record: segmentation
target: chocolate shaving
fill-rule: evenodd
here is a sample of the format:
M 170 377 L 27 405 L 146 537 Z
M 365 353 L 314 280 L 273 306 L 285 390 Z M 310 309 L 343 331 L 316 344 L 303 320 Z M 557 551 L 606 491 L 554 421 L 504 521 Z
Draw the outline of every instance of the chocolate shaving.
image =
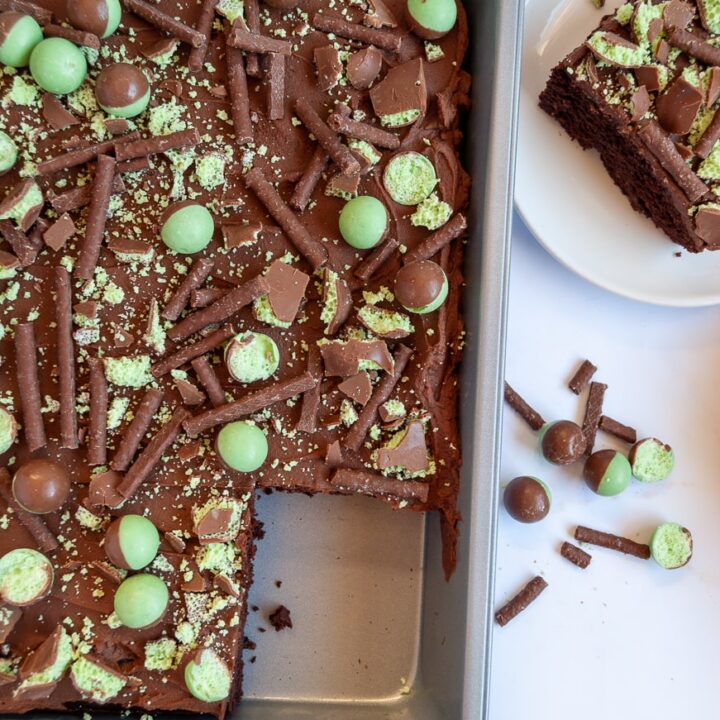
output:
M 250 113 L 250 103 L 245 64 L 242 52 L 232 47 L 228 44 L 226 48 L 227 75 L 228 91 L 231 102 L 231 112 L 237 143 L 245 144 L 253 140 L 253 131 Z
M 254 168 L 245 175 L 246 184 L 257 196 L 268 212 L 282 228 L 288 238 L 297 249 L 309 262 L 313 270 L 316 270 L 327 261 L 327 252 L 322 244 L 312 238 L 307 230 L 286 204 L 272 184 L 265 177 L 259 168 Z
M 601 415 L 599 422 L 599 428 L 608 433 L 630 444 L 634 444 L 637 440 L 637 433 L 635 429 L 629 426 L 625 425 L 614 419 L 604 415 Z
M 229 249 L 237 247 L 242 247 L 256 243 L 263 229 L 262 223 L 256 222 L 251 224 L 235 223 L 228 222 L 221 225 L 225 248 Z
M 176 369 L 198 357 L 202 356 L 216 348 L 224 342 L 235 335 L 235 330 L 232 325 L 225 325 L 194 344 L 184 347 L 168 357 L 160 361 L 152 366 L 152 373 L 154 377 L 159 378 L 172 370 Z
M 51 174 L 72 168 L 90 162 L 99 156 L 112 152 L 125 145 L 137 141 L 140 137 L 139 132 L 132 132 L 122 137 L 96 144 L 78 148 L 69 152 L 64 153 L 56 157 L 38 164 L 37 169 L 37 175 Z
M 43 28 L 44 37 L 57 37 L 65 39 L 77 45 L 84 46 L 96 51 L 100 51 L 100 38 L 92 33 L 69 27 L 52 24 L 46 24 Z
M 23 14 L 30 15 L 41 25 L 45 25 L 53 20 L 51 11 L 32 2 L 25 0 L 0 0 L 0 12 L 11 11 L 18 12 Z
M 507 603 L 496 612 L 495 617 L 496 623 L 502 627 L 506 625 L 529 606 L 548 586 L 547 582 L 540 576 L 536 576 L 516 595 Z
M 77 229 L 71 217 L 65 213 L 55 221 L 43 234 L 43 239 L 46 245 L 54 251 L 58 251 L 65 247 L 68 240 L 76 233 Z
M 307 363 L 307 373 L 317 380 L 317 383 L 309 390 L 303 394 L 302 400 L 300 417 L 295 427 L 296 430 L 301 432 L 312 433 L 317 430 L 317 423 L 318 413 L 321 402 L 320 381 L 322 374 L 321 358 L 320 353 L 316 345 L 314 345 L 309 348 Z
M 235 23 L 228 36 L 227 44 L 234 48 L 248 52 L 259 53 L 274 53 L 289 56 L 292 54 L 292 45 L 290 42 L 273 38 L 250 32 L 243 27 L 241 23 Z
M 150 475 L 164 454 L 168 450 L 179 435 L 182 425 L 190 416 L 185 408 L 177 407 L 170 418 L 150 441 L 128 470 L 122 482 L 118 485 L 117 490 L 123 497 L 130 498 Z
M 38 373 L 38 363 L 34 323 L 21 323 L 16 326 L 15 337 L 16 375 L 21 406 L 26 443 L 31 453 L 47 445 L 41 408 L 42 404 L 41 391 Z
M 202 6 L 198 20 L 196 29 L 203 37 L 205 41 L 202 45 L 194 46 L 190 52 L 188 60 L 188 67 L 191 71 L 196 73 L 202 70 L 210 40 L 215 13 L 219 0 L 203 0 Z
M 12 189 L 0 203 L 0 217 L 9 217 L 9 214 L 17 209 L 20 205 L 24 206 L 24 213 L 22 217 L 16 220 L 17 228 L 23 232 L 28 232 L 38 219 L 43 208 L 44 202 L 44 196 L 41 192 L 41 198 L 38 204 L 28 206 L 28 197 L 33 187 L 38 185 L 33 178 L 28 178 L 12 188 Z
M 365 258 L 354 270 L 354 275 L 364 282 L 368 281 L 383 267 L 389 259 L 397 250 L 399 246 L 399 242 L 395 238 L 390 238 Z
M 463 214 L 458 213 L 441 228 L 421 242 L 418 246 L 409 252 L 404 257 L 404 263 L 409 263 L 418 260 L 427 260 L 431 258 L 443 248 L 459 237 L 462 236 L 467 228 L 467 219 Z
M 568 384 L 569 389 L 576 395 L 580 395 L 583 390 L 587 387 L 591 379 L 597 370 L 597 368 L 592 362 L 587 359 L 585 359 L 578 368 Z
M 674 27 L 669 30 L 667 35 L 667 39 L 670 44 L 707 65 L 714 66 L 720 65 L 720 48 L 716 47 L 705 41 L 698 36 L 682 28 Z
M 132 420 L 125 430 L 110 465 L 115 472 L 123 472 L 128 469 L 142 440 L 149 429 L 153 419 L 163 400 L 163 392 L 154 388 L 150 388 L 146 392 L 137 409 Z
M 364 122 L 356 121 L 333 112 L 328 119 L 328 125 L 336 132 L 355 139 L 362 140 L 382 148 L 392 149 L 396 149 L 400 147 L 400 138 L 396 135 L 392 133 Z
M 378 408 L 389 399 L 397 384 L 400 380 L 413 351 L 401 343 L 396 349 L 393 356 L 394 360 L 394 369 L 392 373 L 384 375 L 374 390 L 372 396 L 359 415 L 357 420 L 348 433 L 345 439 L 344 446 L 357 452 L 364 441 L 368 431 L 376 419 Z
M 125 502 L 125 498 L 117 492 L 117 487 L 122 479 L 122 475 L 118 472 L 112 470 L 94 475 L 91 479 L 88 488 L 88 495 L 84 505 L 89 509 L 107 507 L 112 509 L 116 509 L 122 506 Z
M 319 380 L 310 373 L 306 372 L 301 375 L 280 382 L 276 382 L 262 389 L 250 393 L 240 400 L 228 403 L 204 412 L 189 419 L 184 422 L 184 427 L 187 434 L 193 437 L 218 425 L 234 421 L 250 415 L 274 404 L 291 398 L 307 391 L 318 384 Z
M 191 295 L 192 291 L 200 287 L 205 281 L 213 270 L 214 265 L 214 261 L 210 259 L 200 258 L 193 265 L 190 271 L 184 278 L 173 294 L 163 310 L 161 314 L 164 319 L 174 322 L 176 321 L 185 308 Z
M 226 403 L 225 394 L 214 370 L 205 357 L 201 356 L 192 360 L 191 364 L 199 380 L 206 392 L 213 406 L 217 407 Z
M 277 259 L 269 267 L 264 277 L 268 286 L 267 298 L 274 314 L 281 322 L 292 323 L 295 319 L 305 295 L 305 291 L 310 279 L 308 275 L 286 263 L 281 259 Z
M 90 402 L 89 425 L 87 437 L 88 441 L 87 461 L 89 465 L 104 465 L 107 460 L 107 425 L 108 391 L 102 361 L 96 357 L 88 360 L 90 375 Z
M 306 167 L 301 178 L 296 185 L 292 196 L 289 201 L 289 205 L 296 210 L 302 212 L 307 206 L 327 166 L 330 157 L 322 146 L 317 146 L 312 157 Z
M 362 406 L 365 406 L 372 396 L 372 384 L 368 375 L 365 371 L 346 379 L 338 385 L 338 390 Z
M 375 29 L 352 23 L 340 18 L 329 17 L 323 13 L 317 12 L 312 19 L 312 26 L 316 29 L 328 33 L 332 33 L 338 36 L 378 47 L 396 53 L 401 49 L 402 38 L 398 35 L 385 31 Z
M 633 122 L 639 122 L 649 110 L 651 105 L 651 100 L 647 88 L 642 85 L 636 89 L 631 98 L 632 113 L 631 120 Z
M 545 425 L 545 421 L 541 415 L 535 410 L 505 381 L 504 388 L 504 396 L 505 400 L 511 408 L 517 412 L 520 416 L 529 426 L 533 430 L 538 431 Z
M 279 605 L 274 612 L 270 614 L 268 618 L 270 623 L 277 632 L 287 628 L 292 628 L 293 626 L 289 609 L 283 605 Z
M 125 7 L 158 29 L 175 37 L 179 40 L 197 48 L 207 44 L 207 39 L 204 34 L 188 26 L 143 0 L 125 0 Z
M 59 386 L 60 424 L 60 444 L 62 448 L 74 449 L 78 447 L 77 417 L 75 400 L 76 389 L 74 347 L 72 337 L 72 286 L 68 271 L 63 266 L 57 266 L 55 270 L 56 286 L 56 301 L 55 305 L 57 329 L 57 347 Z
M 183 553 L 186 547 L 186 544 L 182 538 L 177 534 L 173 532 L 166 532 L 163 534 L 163 538 L 175 553 Z
M 715 145 L 720 138 L 720 111 L 716 111 L 710 123 L 694 147 L 694 153 L 703 159 L 707 158 Z
M 361 360 L 369 360 L 374 362 L 388 373 L 392 374 L 394 370 L 394 361 L 388 350 L 386 342 L 380 339 L 370 340 L 362 340 L 352 339 L 348 341 L 323 344 L 320 349 L 324 364 L 325 375 L 329 377 L 333 376 L 348 377 L 355 375 L 361 370 L 359 364 Z
M 116 155 L 118 162 L 166 152 L 169 150 L 195 146 L 201 141 L 197 129 L 188 129 L 166 135 L 153 137 L 120 144 L 116 148 Z
M 57 97 L 50 93 L 45 93 L 42 98 L 42 115 L 46 122 L 55 130 L 62 130 L 68 127 L 79 124 L 80 121 L 65 108 Z
M 603 547 L 644 559 L 650 559 L 650 549 L 648 545 L 638 543 L 630 539 L 595 530 L 582 526 L 577 526 L 575 533 L 575 538 L 578 542 L 582 542 Z
M 194 309 L 205 308 L 223 298 L 228 291 L 220 288 L 211 287 L 196 290 L 192 290 L 190 298 L 190 307 Z
M 585 569 L 589 566 L 592 556 L 583 550 L 568 542 L 563 542 L 559 553 L 565 558 L 580 568 Z
M 329 44 L 314 49 L 313 58 L 316 70 L 318 88 L 322 91 L 326 92 L 336 87 L 342 75 L 343 69 L 343 64 L 338 49 Z
M 12 222 L 8 220 L 4 220 L 0 222 L 0 233 L 3 237 L 10 245 L 22 268 L 26 267 L 34 263 L 37 257 L 39 250 L 26 234 L 14 226 Z
M 269 58 L 267 103 L 268 113 L 269 120 L 279 120 L 284 117 L 285 97 L 285 57 L 278 53 L 270 53 Z
M 596 382 L 591 382 L 582 427 L 582 431 L 586 441 L 585 455 L 590 455 L 593 451 L 594 444 L 600 418 L 602 414 L 602 407 L 605 393 L 607 389 L 607 385 Z
M 427 502 L 429 491 L 429 484 L 410 480 L 395 480 L 367 470 L 360 470 L 341 468 L 334 473 L 330 479 L 331 484 L 341 493 L 358 494 L 387 497 L 401 500 L 418 502 L 423 504 Z
M 81 208 L 89 204 L 92 196 L 93 186 L 90 184 L 78 187 L 59 195 L 49 194 L 48 199 L 49 203 L 57 213 L 61 215 Z M 125 186 L 121 177 L 116 174 L 113 179 L 112 193 L 117 194 L 125 192 Z

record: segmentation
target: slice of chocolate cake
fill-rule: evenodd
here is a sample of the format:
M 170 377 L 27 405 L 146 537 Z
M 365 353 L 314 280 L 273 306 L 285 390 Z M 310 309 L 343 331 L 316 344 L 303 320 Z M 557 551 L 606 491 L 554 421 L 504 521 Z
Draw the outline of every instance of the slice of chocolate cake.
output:
M 693 253 L 720 247 L 720 205 L 717 201 L 720 184 L 720 118 L 718 100 L 720 96 L 720 50 L 716 47 L 720 29 L 718 4 L 710 0 L 692 2 L 673 0 L 666 2 L 639 1 L 622 5 L 614 15 L 605 17 L 586 42 L 556 66 L 540 99 L 540 106 L 559 121 L 572 138 L 586 148 L 596 148 L 609 174 L 628 198 L 635 210 L 646 215 L 673 240 Z

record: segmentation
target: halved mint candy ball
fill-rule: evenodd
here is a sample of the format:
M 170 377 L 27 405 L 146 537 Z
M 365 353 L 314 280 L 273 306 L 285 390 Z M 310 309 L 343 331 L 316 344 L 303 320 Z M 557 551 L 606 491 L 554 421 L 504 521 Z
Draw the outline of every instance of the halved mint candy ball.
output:
M 17 424 L 14 416 L 7 411 L 4 407 L 0 407 L 0 455 L 8 451 L 15 441 L 17 434 Z
M 225 361 L 228 371 L 232 378 L 241 383 L 250 383 L 267 379 L 275 373 L 278 367 L 280 357 L 278 348 L 274 340 L 266 334 L 252 332 L 243 332 L 236 335 L 228 344 L 225 349 Z
M 342 210 L 339 221 L 340 232 L 347 243 L 351 246 L 358 249 L 368 249 L 377 245 L 383 238 L 387 230 L 388 220 L 387 211 L 383 203 L 375 197 L 369 196 L 360 196 L 349 201 Z
M 633 476 L 640 481 L 648 483 L 663 481 L 671 474 L 674 466 L 674 452 L 670 446 L 654 438 L 647 438 L 636 442 L 630 450 L 629 457 Z
M 438 180 L 433 163 L 426 157 L 415 151 L 398 153 L 388 162 L 383 175 L 383 184 L 394 201 L 401 205 L 413 206 L 419 204 L 431 195 L 437 184 Z
M 189 201 L 183 201 L 170 206 L 163 215 L 163 221 L 161 236 L 167 247 L 176 252 L 183 254 L 191 254 L 199 252 L 205 249 L 212 239 L 214 231 L 214 223 L 212 215 L 205 206 Z
M 437 39 L 445 35 L 455 26 L 457 19 L 457 11 L 456 0 L 407 0 L 407 18 L 412 31 L 421 38 L 429 40 Z
M 107 38 L 117 30 L 121 20 L 122 10 L 119 0 L 66 0 L 66 14 L 71 24 L 77 28 L 91 33 L 101 38 Z
M 232 676 L 226 663 L 212 650 L 205 648 L 200 650 L 190 662 L 185 667 L 184 676 L 186 685 L 190 693 L 197 699 L 203 702 L 212 703 L 220 702 L 229 696 L 232 683 Z
M 8 552 L 0 558 L 0 600 L 9 605 L 18 606 L 27 606 L 36 603 L 47 595 L 53 583 L 54 573 L 53 565 L 47 557 L 34 549 L 20 548 Z
M 134 629 L 138 629 L 152 625 L 163 616 L 167 607 L 169 595 L 165 582 L 157 576 L 143 573 L 131 576 L 122 582 L 116 591 L 114 599 L 114 611 L 124 626 Z
M 252 472 L 260 468 L 266 460 L 268 452 L 268 443 L 264 432 L 256 425 L 247 421 L 237 421 L 225 425 L 218 434 L 216 442 L 216 449 L 223 462 L 232 469 L 241 472 Z
M 103 69 L 96 79 L 95 90 L 95 96 L 101 108 L 110 115 L 123 118 L 131 118 L 137 116 L 147 108 L 151 95 L 149 82 L 141 69 L 129 63 L 116 63 Z
M 62 95 L 72 92 L 82 85 L 87 73 L 87 63 L 84 53 L 75 45 L 66 39 L 57 37 L 52 37 L 43 40 L 33 50 L 30 59 L 30 70 L 34 80 L 40 87 L 49 92 L 58 95 Z
M 693 552 L 693 542 L 691 533 L 688 529 L 676 523 L 663 523 L 654 532 L 650 544 L 651 557 L 664 569 L 677 569 L 687 564 L 692 556 Z
M 131 570 L 138 570 L 146 566 L 155 559 L 160 543 L 159 533 L 153 523 L 145 517 L 140 515 L 130 514 L 119 518 L 112 522 L 106 531 L 105 550 L 110 561 L 118 567 Z
M 438 264 L 428 260 L 422 260 L 409 263 L 401 268 L 396 276 L 394 286 L 395 297 L 399 303 L 409 311 L 418 314 L 426 314 L 437 310 L 444 302 L 447 297 L 449 287 L 446 274 Z
M 19 68 L 27 66 L 32 52 L 38 43 L 43 40 L 43 32 L 39 25 L 33 17 L 17 12 L 11 11 L 0 14 L 0 63 L 7 66 Z
M 17 159 L 18 152 L 16 144 L 8 134 L 0 130 L 0 174 L 4 173 L 11 169 L 14 166 Z

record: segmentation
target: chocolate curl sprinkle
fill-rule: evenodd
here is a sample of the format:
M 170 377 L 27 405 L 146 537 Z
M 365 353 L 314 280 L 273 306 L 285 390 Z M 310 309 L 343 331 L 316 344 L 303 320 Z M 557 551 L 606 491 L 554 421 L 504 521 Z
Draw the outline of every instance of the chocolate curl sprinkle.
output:
M 172 150 L 195 146 L 201 141 L 197 129 L 189 129 L 165 135 L 123 143 L 116 148 L 116 156 L 118 161 L 126 161 L 155 154 L 163 153 Z
M 267 97 L 268 111 L 268 116 L 270 120 L 281 120 L 284 116 L 285 82 L 285 60 L 284 56 L 278 53 L 271 53 L 269 57 L 268 82 L 268 93 Z
M 548 586 L 547 582 L 540 576 L 536 576 L 515 596 L 505 605 L 496 612 L 495 617 L 497 624 L 502 627 L 506 625 L 519 614 L 527 608 Z
M 200 287 L 205 281 L 213 270 L 214 265 L 214 261 L 209 259 L 201 258 L 194 263 L 190 271 L 184 278 L 171 297 L 161 314 L 164 319 L 174 322 L 176 321 L 185 308 L 191 295 L 192 291 Z
M 95 466 L 105 464 L 107 460 L 107 425 L 108 391 L 102 361 L 96 357 L 88 359 L 90 375 L 90 412 L 88 434 L 88 450 L 87 454 L 88 464 Z
M 172 355 L 160 361 L 152 366 L 152 374 L 157 378 L 161 377 L 172 370 L 176 369 L 198 357 L 202 356 L 216 348 L 224 342 L 235 335 L 235 330 L 232 325 L 227 325 L 212 333 L 198 342 L 181 349 Z
M 338 36 L 378 47 L 396 53 L 400 50 L 402 38 L 392 33 L 365 27 L 339 18 L 330 17 L 318 11 L 312 19 L 312 26 L 318 30 L 328 33 L 332 33 Z
M 206 392 L 213 406 L 216 407 L 223 405 L 226 401 L 224 391 L 213 368 L 205 357 L 201 356 L 192 360 L 191 364 L 199 380 Z
M 576 395 L 580 395 L 582 391 L 586 388 L 597 369 L 597 367 L 593 363 L 586 359 L 581 364 L 571 379 L 568 384 L 569 389 Z
M 206 37 L 200 32 L 188 26 L 143 0 L 124 0 L 125 7 L 158 29 L 169 34 L 183 42 L 197 48 L 207 43 Z
M 370 472 L 366 470 L 357 470 L 341 468 L 334 473 L 330 481 L 341 493 L 364 494 L 372 496 L 380 496 L 422 503 L 428 502 L 429 485 L 421 482 L 405 480 L 394 480 L 377 473 Z
M 394 369 L 392 374 L 385 373 L 373 392 L 372 396 L 360 413 L 357 420 L 352 426 L 345 439 L 344 446 L 357 452 L 364 441 L 368 431 L 376 419 L 378 408 L 389 399 L 397 384 L 400 380 L 413 351 L 405 345 L 399 345 L 393 354 L 394 362 Z
M 301 178 L 296 185 L 292 196 L 289 202 L 291 207 L 300 212 L 304 211 L 308 204 L 328 164 L 329 156 L 321 146 L 317 146 L 310 161 L 306 167 Z
M 290 56 L 292 53 L 292 44 L 289 42 L 273 38 L 250 32 L 242 27 L 242 24 L 236 22 L 228 35 L 228 43 L 231 47 L 248 52 L 259 53 L 275 53 Z
M 263 276 L 259 275 L 224 294 L 221 298 L 212 304 L 188 316 L 167 332 L 169 338 L 176 342 L 184 339 L 202 330 L 209 325 L 223 322 L 262 295 L 267 294 L 268 286 Z
M 48 553 L 55 551 L 59 548 L 59 544 L 57 540 L 47 527 L 40 516 L 29 512 L 23 509 L 17 502 L 12 494 L 11 481 L 8 471 L 4 468 L 0 468 L 0 494 L 7 504 L 14 512 L 19 521 L 28 531 L 32 535 L 38 546 L 43 552 Z
M 34 326 L 33 322 L 16 325 L 15 335 L 16 373 L 19 395 L 21 404 L 26 443 L 31 453 L 46 446 L 46 438 L 41 409 L 42 403 L 40 384 L 38 376 L 38 362 Z
M 404 257 L 404 263 L 407 264 L 416 260 L 428 260 L 454 240 L 463 235 L 467 227 L 467 219 L 463 214 L 458 213 L 447 223 L 441 228 L 427 238 L 414 249 L 407 253 Z
M 45 25 L 53 20 L 51 11 L 36 4 L 25 0 L 0 0 L 0 12 L 12 11 L 30 15 L 41 25 Z
M 131 422 L 126 429 L 120 441 L 110 466 L 113 471 L 124 472 L 129 467 L 142 440 L 146 434 L 163 400 L 163 393 L 158 389 L 150 388 L 145 394 Z
M 226 50 L 227 75 L 228 91 L 231 103 L 231 112 L 236 139 L 239 144 L 245 144 L 253 140 L 253 129 L 250 114 L 250 103 L 244 59 L 241 51 L 227 45 Z
M 716 66 L 720 65 L 720 48 L 710 44 L 699 37 L 688 31 L 678 27 L 672 27 L 669 31 L 667 37 L 669 44 L 681 50 L 691 56 L 710 66 Z
M 400 147 L 400 140 L 398 136 L 369 124 L 353 120 L 336 113 L 332 113 L 328 119 L 328 125 L 336 132 L 354 139 L 363 140 L 379 147 L 390 149 L 396 149 Z
M 606 415 L 602 415 L 599 422 L 599 428 L 605 432 L 614 436 L 630 444 L 634 444 L 637 440 L 637 433 L 635 429 L 629 426 L 623 424 Z
M 245 177 L 246 184 L 257 196 L 268 212 L 282 228 L 288 238 L 302 255 L 307 259 L 313 270 L 316 270 L 327 262 L 327 251 L 321 244 L 313 239 L 303 225 L 283 200 L 275 188 L 265 177 L 260 169 L 256 167 L 249 171 Z
M 92 185 L 85 185 L 73 189 L 58 195 L 48 194 L 48 201 L 55 211 L 60 215 L 82 208 L 90 203 L 93 189 Z M 112 194 L 118 194 L 123 193 L 126 189 L 121 176 L 116 174 L 113 179 Z
M 301 375 L 279 382 L 274 383 L 262 389 L 250 393 L 240 400 L 225 404 L 192 417 L 183 424 L 188 435 L 195 436 L 218 425 L 234 421 L 255 413 L 278 402 L 284 401 L 309 390 L 320 381 L 307 372 Z
M 93 276 L 100 255 L 112 190 L 113 180 L 115 172 L 115 159 L 107 155 L 103 155 L 98 158 L 98 162 L 89 209 L 84 242 L 74 269 L 74 275 L 78 278 L 84 280 L 90 280 Z
M 337 135 L 321 118 L 305 98 L 299 98 L 295 104 L 295 112 L 306 127 L 316 138 L 318 142 L 339 167 L 343 174 L 350 175 L 359 173 L 361 169 L 358 161 L 348 147 L 342 144 Z
M 100 50 L 100 38 L 94 34 L 73 28 L 52 24 L 48 24 L 43 27 L 43 32 L 46 37 L 60 37 L 76 44 L 90 48 L 96 51 Z
M 63 266 L 57 266 L 55 270 L 56 284 L 56 294 L 57 350 L 59 377 L 60 429 L 60 444 L 62 448 L 74 449 L 78 447 L 77 417 L 75 400 L 76 396 L 75 361 L 72 334 L 72 289 L 70 277 L 68 272 Z
M 215 15 L 215 10 L 218 4 L 219 0 L 204 0 L 197 24 L 197 30 L 203 37 L 205 41 L 203 44 L 194 47 L 190 52 L 188 62 L 188 68 L 193 72 L 198 72 L 202 69 L 206 56 L 209 43 L 211 37 L 212 27 Z
M 575 539 L 579 542 L 591 544 L 610 549 L 637 557 L 641 559 L 650 559 L 650 549 L 648 545 L 638 543 L 630 539 L 595 530 L 582 526 L 577 526 L 575 533 Z
M 399 246 L 399 242 L 395 238 L 390 238 L 364 259 L 353 271 L 356 277 L 365 282 L 367 282 L 382 267 L 397 250 Z
M 517 412 L 520 416 L 533 430 L 538 431 L 544 426 L 545 421 L 541 415 L 535 410 L 505 381 L 504 396 L 505 400 L 511 408 Z
M 164 454 L 171 446 L 179 435 L 183 422 L 190 416 L 189 412 L 182 407 L 177 407 L 168 421 L 150 441 L 127 472 L 122 482 L 118 485 L 117 490 L 124 498 L 130 498 L 150 475 Z
M 251 33 L 259 34 L 261 24 L 259 4 L 258 0 L 245 0 L 244 5 L 246 23 Z M 253 77 L 260 77 L 261 71 L 259 57 L 256 53 L 248 53 L 246 67 L 247 75 Z
M 580 568 L 585 569 L 588 567 L 592 559 L 591 555 L 569 542 L 563 542 L 560 552 L 562 556 Z
M 316 431 L 317 427 L 317 418 L 321 400 L 320 387 L 320 381 L 322 373 L 322 365 L 320 352 L 317 345 L 312 345 L 309 350 L 307 372 L 318 380 L 317 385 L 303 394 L 300 418 L 297 423 L 295 429 L 302 432 L 312 433 Z
M 586 441 L 585 455 L 591 455 L 594 445 L 600 418 L 602 414 L 602 408 L 607 385 L 596 382 L 592 382 L 590 388 L 582 426 L 582 431 Z

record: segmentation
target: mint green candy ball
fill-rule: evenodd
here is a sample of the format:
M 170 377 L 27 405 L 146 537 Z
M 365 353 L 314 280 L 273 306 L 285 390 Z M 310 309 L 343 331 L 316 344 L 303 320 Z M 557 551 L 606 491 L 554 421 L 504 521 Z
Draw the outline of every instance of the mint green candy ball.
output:
M 8 171 L 14 166 L 17 159 L 18 152 L 16 144 L 8 134 L 0 130 L 0 174 Z
M 165 219 L 161 232 L 162 239 L 168 248 L 182 254 L 191 254 L 199 252 L 206 248 L 213 236 L 214 230 L 214 223 L 212 215 L 205 206 L 199 204 L 182 202 L 170 207 L 164 215 Z
M 226 699 L 230 694 L 232 683 L 232 676 L 225 662 L 213 651 L 209 649 L 203 649 L 185 666 L 184 677 L 186 685 L 190 693 L 201 702 L 216 703 Z
M 68 94 L 80 87 L 85 79 L 87 72 L 87 62 L 84 54 L 78 47 L 68 40 L 57 37 L 52 37 L 44 40 L 37 45 L 30 56 L 30 70 L 34 80 L 40 87 L 48 92 L 58 95 Z
M 130 514 L 121 517 L 111 523 L 106 532 L 105 545 L 106 554 L 111 562 L 121 568 L 132 570 L 138 570 L 146 566 L 155 559 L 160 543 L 159 533 L 153 523 L 142 515 Z
M 115 107 L 101 105 L 101 108 L 108 114 L 114 117 L 129 119 L 137 116 L 145 111 L 149 103 L 151 96 L 150 90 L 148 89 L 145 94 L 136 101 L 125 106 Z
M 456 0 L 407 0 L 407 12 L 411 28 L 419 37 L 429 40 L 440 38 L 449 32 L 455 26 L 457 19 L 457 9 Z
M 163 580 L 154 575 L 144 573 L 131 576 L 122 582 L 116 591 L 114 599 L 114 610 L 120 621 L 127 627 L 134 629 L 144 628 L 153 624 L 163 616 L 167 607 L 169 596 L 167 586 Z
M 119 0 L 66 0 L 66 13 L 71 24 L 76 28 L 90 32 L 104 39 L 113 34 L 117 29 L 121 21 L 122 9 Z
M 340 215 L 339 222 L 340 232 L 347 243 L 351 246 L 358 249 L 368 249 L 377 245 L 386 233 L 388 221 L 387 211 L 383 203 L 375 197 L 369 196 L 360 196 L 347 202 Z
M 252 472 L 260 468 L 266 460 L 268 453 L 268 443 L 264 432 L 258 426 L 246 421 L 237 421 L 225 425 L 218 434 L 216 444 L 217 452 L 224 463 L 232 469 L 242 472 Z
M 0 45 L 0 63 L 7 66 L 18 68 L 27 66 L 34 48 L 43 40 L 43 32 L 39 25 L 33 17 L 16 12 L 5 12 L 0 15 L 0 37 L 5 38 Z

